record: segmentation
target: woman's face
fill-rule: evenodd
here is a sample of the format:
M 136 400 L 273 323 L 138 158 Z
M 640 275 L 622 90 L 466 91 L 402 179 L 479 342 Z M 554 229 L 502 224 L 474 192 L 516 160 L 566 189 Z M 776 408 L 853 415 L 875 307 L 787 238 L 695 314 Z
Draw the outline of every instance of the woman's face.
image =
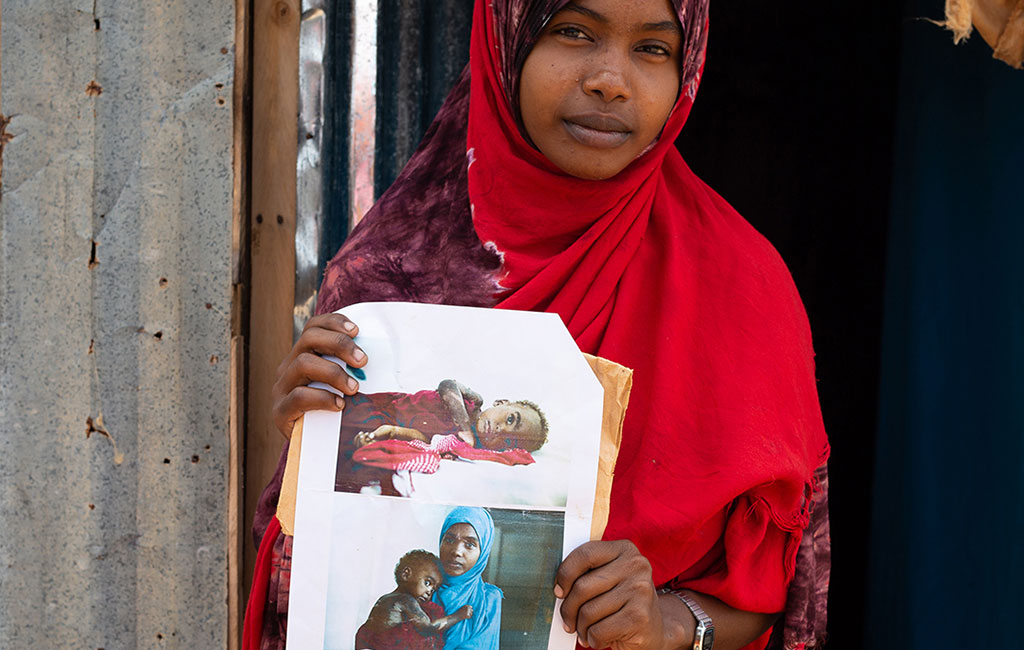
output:
M 578 0 L 571 2 L 548 23 L 525 61 L 520 82 L 520 109 L 525 129 L 536 147 L 556 166 L 575 177 L 598 180 L 610 178 L 624 169 L 658 137 L 676 101 L 680 87 L 683 34 L 670 0 Z
M 474 528 L 469 523 L 457 523 L 448 528 L 441 539 L 440 550 L 441 565 L 448 576 L 460 576 L 474 567 L 480 555 L 480 541 Z

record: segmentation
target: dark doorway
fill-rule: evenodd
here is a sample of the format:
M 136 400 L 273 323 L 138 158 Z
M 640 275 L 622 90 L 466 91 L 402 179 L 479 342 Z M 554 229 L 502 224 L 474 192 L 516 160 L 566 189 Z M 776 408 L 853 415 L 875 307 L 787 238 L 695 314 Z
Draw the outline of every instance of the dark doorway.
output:
M 712 3 L 710 36 L 705 74 L 694 110 L 678 144 L 689 165 L 773 243 L 788 264 L 806 306 L 814 337 L 821 404 L 832 447 L 830 466 L 830 504 L 833 562 L 829 604 L 830 649 L 864 648 L 865 602 L 880 363 L 886 234 L 889 220 L 893 130 L 895 126 L 903 3 L 877 0 L 859 3 Z

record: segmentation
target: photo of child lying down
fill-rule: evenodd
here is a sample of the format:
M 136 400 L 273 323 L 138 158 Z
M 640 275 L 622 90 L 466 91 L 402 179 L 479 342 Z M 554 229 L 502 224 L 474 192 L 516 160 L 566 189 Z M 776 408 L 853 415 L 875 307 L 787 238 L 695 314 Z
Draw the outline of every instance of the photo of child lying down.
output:
M 479 449 L 498 451 L 521 449 L 531 452 L 540 449 L 547 440 L 548 421 L 539 406 L 527 400 L 510 401 L 505 399 L 496 400 L 490 408 L 482 409 L 483 400 L 477 393 L 454 380 L 446 379 L 434 391 L 426 390 L 414 394 L 390 393 L 367 395 L 374 411 L 369 417 L 359 420 L 365 423 L 375 422 L 377 418 L 395 420 L 382 424 L 373 430 L 361 431 L 355 438 L 355 447 L 362 447 L 376 441 L 387 440 L 417 440 L 428 443 L 437 435 L 455 435 L 462 441 Z M 343 417 L 359 417 L 356 406 L 348 404 Z
M 477 392 L 454 379 L 444 379 L 435 389 L 406 393 L 399 392 L 359 393 L 348 397 L 342 414 L 336 491 L 363 492 L 393 496 L 409 496 L 418 476 L 435 474 L 441 469 L 443 460 L 481 462 L 487 465 L 517 467 L 532 465 L 536 462 L 534 455 L 548 444 L 549 426 L 547 416 L 539 405 L 527 399 L 497 399 L 489 407 Z M 401 485 L 396 485 L 395 473 L 402 473 Z

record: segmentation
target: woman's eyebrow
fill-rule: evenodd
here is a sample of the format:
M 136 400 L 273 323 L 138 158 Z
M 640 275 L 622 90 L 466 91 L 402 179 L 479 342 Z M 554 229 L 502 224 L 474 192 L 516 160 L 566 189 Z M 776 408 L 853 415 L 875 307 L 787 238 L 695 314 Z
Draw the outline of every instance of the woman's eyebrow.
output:
M 610 22 L 608 18 L 598 12 L 580 5 L 575 2 L 569 2 L 561 11 L 570 11 L 590 18 L 601 23 L 606 24 Z M 640 26 L 638 31 L 645 32 L 655 31 L 670 32 L 681 35 L 682 32 L 679 26 L 675 21 L 668 20 L 659 22 L 647 23 Z
M 607 18 L 601 14 L 591 9 L 581 6 L 574 2 L 569 2 L 561 11 L 571 11 L 591 18 L 602 23 L 607 23 L 609 22 Z
M 677 23 L 673 21 L 661 21 L 663 22 L 651 23 L 646 23 L 640 27 L 640 31 L 644 32 L 653 31 L 657 31 L 672 32 L 681 35 L 681 30 Z

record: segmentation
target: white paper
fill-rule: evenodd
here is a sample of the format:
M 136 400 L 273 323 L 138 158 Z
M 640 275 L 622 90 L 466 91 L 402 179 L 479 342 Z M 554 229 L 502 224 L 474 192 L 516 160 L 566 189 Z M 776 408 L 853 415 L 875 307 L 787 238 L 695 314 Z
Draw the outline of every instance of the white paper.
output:
M 356 632 L 379 597 L 396 589 L 394 567 L 404 552 L 419 548 L 438 554 L 440 527 L 447 513 L 458 505 L 485 507 L 496 521 L 495 539 L 484 580 L 503 589 L 502 635 L 518 647 L 572 649 L 576 638 L 563 632 L 552 590 L 557 561 L 590 538 L 601 430 L 603 392 L 601 386 L 557 315 L 540 313 L 401 303 L 367 303 L 347 307 L 343 313 L 361 328 L 356 341 L 369 357 L 359 393 L 414 393 L 436 389 L 442 380 L 452 379 L 480 394 L 486 409 L 495 399 L 528 400 L 541 408 L 549 424 L 548 441 L 532 454 L 535 464 L 508 466 L 485 460 L 441 460 L 436 473 L 400 472 L 391 481 L 405 496 L 380 496 L 376 487 L 365 487 L 361 493 L 335 491 L 340 441 L 341 413 L 307 413 L 303 429 L 289 601 L 288 648 L 353 650 Z M 544 550 L 542 542 L 561 530 L 561 549 Z M 529 619 L 552 621 L 546 635 Z M 536 585 L 526 603 L 522 581 Z M 515 575 L 516 587 L 500 584 Z

